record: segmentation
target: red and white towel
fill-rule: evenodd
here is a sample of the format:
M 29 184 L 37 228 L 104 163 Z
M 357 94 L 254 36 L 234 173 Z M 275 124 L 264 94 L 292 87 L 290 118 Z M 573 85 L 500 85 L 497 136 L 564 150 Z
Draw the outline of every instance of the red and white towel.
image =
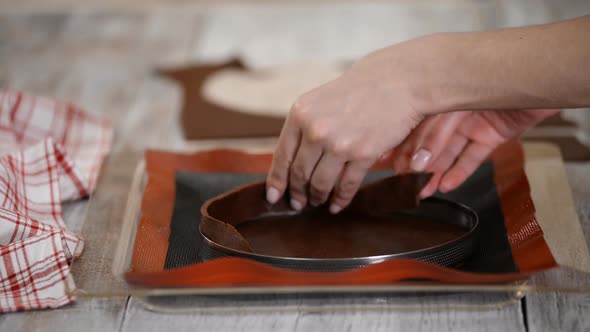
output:
M 94 190 L 102 161 L 110 150 L 113 133 L 110 121 L 82 111 L 73 105 L 10 91 L 6 92 L 0 91 L 0 312 L 58 307 L 72 301 L 71 291 L 75 289 L 69 266 L 71 259 L 81 254 L 83 247 L 83 239 L 66 228 L 62 218 L 61 202 L 87 197 Z

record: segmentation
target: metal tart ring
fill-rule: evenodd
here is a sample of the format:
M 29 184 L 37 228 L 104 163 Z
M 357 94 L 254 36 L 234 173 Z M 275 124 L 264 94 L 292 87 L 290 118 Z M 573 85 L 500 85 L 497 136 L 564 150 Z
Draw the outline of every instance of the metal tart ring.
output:
M 432 197 L 422 201 L 419 207 L 413 210 L 403 212 L 409 214 L 430 217 L 440 221 L 458 225 L 467 229 L 466 233 L 455 239 L 442 244 L 418 250 L 394 254 L 362 257 L 325 259 L 315 258 L 301 258 L 264 255 L 246 252 L 230 248 L 216 243 L 203 234 L 199 225 L 200 235 L 202 239 L 199 254 L 200 261 L 206 261 L 218 258 L 229 257 L 240 257 L 250 259 L 277 267 L 294 270 L 332 272 L 349 270 L 385 261 L 402 258 L 409 259 L 414 259 L 444 266 L 455 266 L 460 264 L 473 253 L 479 222 L 479 218 L 475 211 L 465 205 L 439 198 Z

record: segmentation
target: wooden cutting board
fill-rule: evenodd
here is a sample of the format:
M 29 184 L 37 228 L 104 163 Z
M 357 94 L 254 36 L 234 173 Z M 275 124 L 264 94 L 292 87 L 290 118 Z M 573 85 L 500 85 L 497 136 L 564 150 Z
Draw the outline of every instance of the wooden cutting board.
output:
M 590 273 L 590 254 L 578 216 L 566 173 L 565 166 L 558 147 L 548 143 L 526 142 L 524 146 L 526 162 L 525 168 L 531 187 L 531 195 L 535 204 L 537 220 L 543 231 L 547 242 L 558 264 L 564 266 L 570 267 Z

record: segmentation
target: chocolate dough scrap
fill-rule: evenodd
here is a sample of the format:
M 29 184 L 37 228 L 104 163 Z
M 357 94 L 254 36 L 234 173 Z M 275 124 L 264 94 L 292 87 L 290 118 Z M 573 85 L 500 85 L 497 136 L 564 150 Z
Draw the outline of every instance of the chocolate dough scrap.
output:
M 569 120 L 565 119 L 561 116 L 561 112 L 547 118 L 540 122 L 537 126 L 539 127 L 556 126 L 570 128 L 576 128 L 578 127 L 576 123 Z
M 584 144 L 576 137 L 572 135 L 573 136 L 548 136 L 530 137 L 526 137 L 522 140 L 526 141 L 537 142 L 547 142 L 552 143 L 558 146 L 561 152 L 562 156 L 565 161 L 590 161 L 590 148 Z
M 176 81 L 181 85 L 183 92 L 183 100 L 181 114 L 181 123 L 185 138 L 191 140 L 219 138 L 271 137 L 279 135 L 285 119 L 280 117 L 249 114 L 217 105 L 206 100 L 202 94 L 202 88 L 208 76 L 220 70 L 231 68 L 245 69 L 244 65 L 238 60 L 233 60 L 225 63 L 213 65 L 195 65 L 172 70 L 164 70 L 159 73 Z
M 544 120 L 535 127 L 540 129 L 549 127 L 554 128 L 569 130 L 567 134 L 556 135 L 550 134 L 539 134 L 536 128 L 532 128 L 529 133 L 525 133 L 522 140 L 535 142 L 535 141 L 552 143 L 558 146 L 561 151 L 563 159 L 567 161 L 586 161 L 590 160 L 590 148 L 576 136 L 576 132 L 581 130 L 576 123 L 563 118 L 561 113 L 558 113 Z

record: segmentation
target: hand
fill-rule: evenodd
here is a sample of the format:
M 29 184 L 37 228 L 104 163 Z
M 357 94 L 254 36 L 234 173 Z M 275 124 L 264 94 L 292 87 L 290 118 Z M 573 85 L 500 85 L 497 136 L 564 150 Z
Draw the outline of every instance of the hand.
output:
M 393 79 L 389 70 L 391 59 L 382 59 L 378 53 L 358 62 L 342 76 L 301 96 L 292 107 L 280 136 L 267 181 L 267 200 L 274 204 L 288 189 L 293 209 L 299 210 L 308 204 L 315 206 L 325 203 L 332 192 L 330 211 L 335 214 L 348 205 L 358 189 L 368 170 L 380 155 L 399 144 L 419 121 L 421 115 L 413 106 L 412 96 L 406 81 Z
M 439 114 L 425 118 L 393 152 L 394 163 L 393 167 L 397 172 L 418 171 L 434 172 L 434 176 L 421 193 L 421 197 L 427 197 L 433 194 L 437 189 L 443 192 L 453 190 L 469 177 L 497 146 L 518 136 L 544 119 L 560 111 L 553 109 L 534 109 L 536 110 L 467 111 Z
M 446 191 L 456 187 L 477 167 L 498 144 L 516 136 L 556 110 L 522 111 L 504 111 L 508 109 L 530 109 L 542 107 L 584 107 L 590 103 L 584 66 L 589 50 L 583 42 L 590 19 L 586 17 L 551 25 L 468 33 L 444 33 L 421 37 L 385 48 L 364 58 L 339 78 L 305 94 L 297 100 L 289 114 L 279 140 L 267 182 L 267 200 L 273 204 L 289 189 L 292 207 L 298 211 L 308 204 L 317 205 L 326 202 L 332 192 L 330 209 L 334 214 L 347 206 L 358 189 L 369 168 L 379 156 L 402 142 L 425 115 L 444 114 L 429 118 L 398 150 L 398 155 L 411 157 L 398 163 L 407 163 L 417 151 L 413 165 L 422 161 L 421 169 L 437 173 L 422 195 L 428 196 L 437 188 Z M 579 41 L 580 51 L 573 50 L 571 40 Z M 465 110 L 497 109 L 502 111 L 465 112 Z M 443 114 L 451 111 L 463 111 L 463 113 Z M 559 59 L 561 65 L 555 66 L 555 59 Z

